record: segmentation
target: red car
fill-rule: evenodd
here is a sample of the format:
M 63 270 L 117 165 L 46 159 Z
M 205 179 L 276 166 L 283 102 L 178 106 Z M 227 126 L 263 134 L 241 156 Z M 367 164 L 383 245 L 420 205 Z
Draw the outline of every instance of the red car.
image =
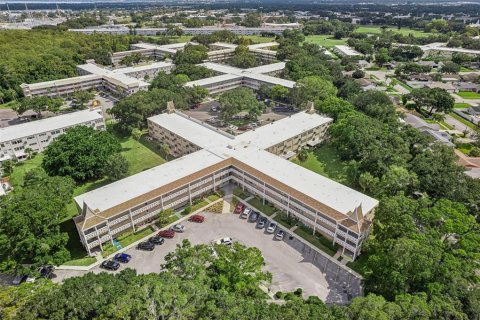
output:
M 175 232 L 171 230 L 163 230 L 159 232 L 158 231 L 158 236 L 165 238 L 173 238 L 175 236 Z
M 234 209 L 234 213 L 238 214 L 242 213 L 245 207 L 246 206 L 241 203 L 238 203 L 236 206 L 235 211 Z
M 205 217 L 200 215 L 195 215 L 191 216 L 188 220 L 192 222 L 203 223 L 205 219 Z

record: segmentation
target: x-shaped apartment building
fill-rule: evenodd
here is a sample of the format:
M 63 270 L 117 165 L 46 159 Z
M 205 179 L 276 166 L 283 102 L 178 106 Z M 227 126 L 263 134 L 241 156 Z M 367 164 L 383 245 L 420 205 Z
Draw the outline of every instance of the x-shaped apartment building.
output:
M 289 215 L 296 217 L 304 224 L 342 247 L 344 253 L 356 258 L 360 252 L 363 241 L 368 234 L 377 200 L 304 168 L 286 159 L 289 154 L 307 146 L 315 146 L 324 141 L 327 129 L 332 119 L 316 114 L 312 104 L 304 111 L 236 136 L 227 133 L 175 110 L 173 103 L 168 103 L 167 112 L 148 119 L 149 132 L 152 138 L 160 143 L 169 145 L 170 150 L 179 158 L 81 195 L 75 198 L 80 215 L 74 219 L 82 242 L 90 254 L 95 250 L 103 250 L 103 246 L 126 231 L 137 231 L 157 219 L 161 211 L 168 209 L 179 209 L 219 189 L 224 185 L 232 183 Z

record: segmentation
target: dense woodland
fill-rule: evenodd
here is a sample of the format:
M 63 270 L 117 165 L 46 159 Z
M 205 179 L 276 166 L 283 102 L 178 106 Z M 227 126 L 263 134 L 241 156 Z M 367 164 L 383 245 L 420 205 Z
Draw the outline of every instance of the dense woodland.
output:
M 275 88 L 261 88 L 258 94 L 290 102 L 302 108 L 311 100 L 319 111 L 336 119 L 330 130 L 332 145 L 349 167 L 349 174 L 356 188 L 380 200 L 371 236 L 366 242 L 356 267 L 365 277 L 366 297 L 354 299 L 351 305 L 344 307 L 326 306 L 314 296 L 303 301 L 293 293 L 288 294 L 284 305 L 270 304 L 257 288 L 260 281 L 270 278 L 260 270 L 263 260 L 257 249 L 236 245 L 232 251 L 219 248 L 219 259 L 212 259 L 211 251 L 204 246 L 192 247 L 187 243 L 168 256 L 164 273 L 138 276 L 130 269 L 115 275 L 101 274 L 69 279 L 62 285 L 41 282 L 5 289 L 0 292 L 0 315 L 8 319 L 283 319 L 476 319 L 480 316 L 480 291 L 478 285 L 477 262 L 480 257 L 480 230 L 478 220 L 480 201 L 480 181 L 469 178 L 455 162 L 456 158 L 451 148 L 433 142 L 417 130 L 398 122 L 399 115 L 389 98 L 382 92 L 362 92 L 351 78 L 342 74 L 349 61 L 330 61 L 317 45 L 303 44 L 304 34 L 297 32 L 287 32 L 279 39 L 278 59 L 289 59 L 282 76 L 302 84 L 288 92 Z M 181 109 L 198 102 L 207 94 L 199 88 L 185 89 L 181 84 L 206 72 L 202 68 L 190 70 L 189 66 L 203 59 L 206 51 L 200 47 L 187 49 L 173 58 L 182 66 L 182 73 L 168 75 L 161 73 L 153 82 L 149 91 L 135 94 L 120 101 L 111 111 L 119 121 L 118 127 L 126 132 L 145 128 L 146 118 L 163 110 L 168 100 L 173 100 Z M 0 228 L 8 228 L 19 212 L 25 212 L 26 229 L 34 228 L 37 222 L 35 209 L 41 205 L 27 192 L 44 192 L 39 198 L 44 202 L 50 189 L 40 190 L 26 187 L 24 191 L 10 195 L 0 210 Z M 53 256 L 60 261 L 65 251 L 54 220 L 45 225 L 53 240 L 47 256 L 40 244 L 31 263 L 41 263 Z M 411 99 L 420 111 L 424 101 L 447 108 L 451 107 L 441 94 L 428 90 L 412 93 Z M 253 107 L 247 98 L 241 106 L 230 102 L 241 98 L 239 91 L 232 97 L 224 93 L 225 107 L 246 109 Z M 54 179 L 64 179 L 40 173 L 27 180 L 27 185 Z M 62 212 L 62 198 L 46 207 L 40 218 L 54 211 Z M 111 43 L 101 50 L 111 49 L 114 41 L 119 46 L 128 44 L 130 37 L 121 37 L 118 43 L 110 38 L 92 38 Z M 69 197 L 71 181 L 61 180 L 62 194 Z M 53 76 L 48 69 L 32 75 L 24 70 L 23 77 Z M 11 228 L 0 231 L 9 237 L 19 237 Z M 56 38 L 58 34 L 48 32 L 41 36 Z M 3 72 L 1 79 L 7 78 L 12 74 Z M 6 243 L 6 238 L 0 238 L 0 246 Z M 8 61 L 13 65 L 16 61 L 10 57 Z M 57 38 L 53 43 L 65 43 Z M 66 74 L 72 70 L 64 66 Z

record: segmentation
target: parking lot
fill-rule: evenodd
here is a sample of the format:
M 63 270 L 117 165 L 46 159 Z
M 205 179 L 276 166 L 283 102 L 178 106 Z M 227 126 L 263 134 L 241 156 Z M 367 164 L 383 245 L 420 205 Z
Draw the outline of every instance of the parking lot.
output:
M 265 270 L 271 272 L 273 276 L 273 280 L 269 288 L 274 293 L 278 291 L 291 291 L 301 287 L 306 296 L 315 295 L 328 303 L 346 303 L 351 297 L 345 290 L 345 281 L 353 282 L 349 278 L 342 282 L 338 276 L 333 274 L 334 270 L 327 271 L 328 275 L 324 274 L 318 266 L 313 265 L 311 261 L 318 261 L 319 255 L 313 250 L 289 236 L 288 232 L 283 241 L 274 240 L 274 234 L 268 234 L 265 229 L 257 229 L 255 223 L 242 219 L 238 215 L 229 213 L 219 214 L 205 213 L 205 223 L 196 223 L 185 221 L 186 233 L 177 233 L 173 239 L 166 239 L 164 244 L 156 247 L 154 251 L 143 251 L 133 248 L 126 251 L 133 259 L 127 264 L 122 264 L 119 271 L 128 267 L 136 269 L 138 273 L 144 273 L 159 272 L 165 256 L 168 252 L 174 251 L 177 244 L 186 238 L 193 244 L 210 243 L 214 240 L 225 237 L 231 237 L 235 240 L 247 246 L 253 246 L 260 249 L 266 261 Z M 68 277 L 82 275 L 85 271 L 57 270 L 55 281 L 60 281 Z M 350 290 L 354 297 L 360 293 L 360 287 Z M 91 271 L 97 273 L 103 271 L 100 267 L 96 266 Z

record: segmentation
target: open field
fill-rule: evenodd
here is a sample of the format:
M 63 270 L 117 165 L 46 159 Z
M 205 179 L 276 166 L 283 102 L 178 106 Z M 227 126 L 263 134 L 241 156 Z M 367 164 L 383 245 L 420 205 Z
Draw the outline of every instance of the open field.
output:
M 385 30 L 396 32 L 406 36 L 407 35 L 411 34 L 415 37 L 425 37 L 431 35 L 431 33 L 427 33 L 422 31 L 408 28 L 403 28 L 399 29 L 395 27 L 390 27 Z M 381 33 L 382 29 L 380 26 L 374 26 L 362 25 L 364 26 L 360 26 L 354 30 L 354 32 L 363 33 L 373 34 L 377 34 Z
M 326 143 L 325 145 L 308 152 L 308 157 L 306 161 L 302 162 L 297 159 L 293 160 L 293 162 L 310 170 L 348 186 L 352 186 L 352 182 L 349 178 L 347 173 L 348 167 L 347 163 L 346 163 L 341 160 L 334 147 Z
M 341 45 L 346 44 L 346 42 L 347 38 L 339 39 L 334 39 L 332 35 L 310 35 L 305 37 L 305 42 L 317 44 L 326 48 L 328 48 L 332 47 L 336 45 Z

